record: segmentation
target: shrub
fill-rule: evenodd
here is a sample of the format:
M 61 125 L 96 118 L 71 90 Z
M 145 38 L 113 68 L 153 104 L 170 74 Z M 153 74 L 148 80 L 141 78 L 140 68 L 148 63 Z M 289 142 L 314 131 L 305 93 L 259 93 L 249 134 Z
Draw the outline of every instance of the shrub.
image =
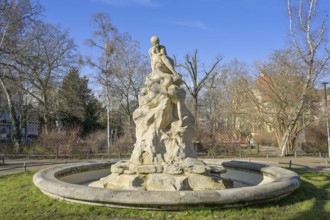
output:
M 273 147 L 277 146 L 277 142 L 275 133 L 273 132 L 266 132 L 262 133 L 258 133 L 253 135 L 253 138 L 255 145 L 268 146 L 273 146 Z
M 40 135 L 39 140 L 39 144 L 35 147 L 40 151 L 44 151 L 45 153 L 49 153 L 63 155 L 70 155 L 74 154 L 79 153 L 82 146 L 79 136 L 79 133 L 80 129 L 78 128 L 73 128 L 75 129 L 65 130 L 52 130 L 47 134 L 44 133 Z
M 307 153 L 316 153 L 318 152 L 327 153 L 328 149 L 327 148 L 327 130 L 325 125 L 325 121 L 320 123 L 311 124 L 311 125 L 305 129 L 305 135 L 306 143 L 303 144 L 302 149 L 303 150 Z
M 132 135 L 128 132 L 118 138 L 115 143 L 114 145 L 114 149 L 118 156 L 121 157 L 121 155 L 130 155 L 134 147 L 134 140 L 132 139 Z
M 88 134 L 85 139 L 85 144 L 90 150 L 91 148 L 91 153 L 106 153 L 107 151 L 107 130 L 97 130 L 92 133 Z

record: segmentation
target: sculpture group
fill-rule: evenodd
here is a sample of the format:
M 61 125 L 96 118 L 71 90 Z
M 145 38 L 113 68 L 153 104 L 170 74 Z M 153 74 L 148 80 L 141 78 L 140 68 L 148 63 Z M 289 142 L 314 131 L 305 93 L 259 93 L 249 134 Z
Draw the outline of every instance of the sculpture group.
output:
M 151 39 L 152 46 L 149 50 L 152 72 L 147 76 L 145 85 L 139 97 L 139 107 L 134 111 L 133 116 L 136 126 L 136 142 L 130 160 L 125 161 L 121 161 L 111 166 L 111 175 L 110 175 L 90 184 L 90 186 L 101 187 L 113 189 L 157 191 L 207 190 L 212 190 L 232 187 L 232 181 L 221 178 L 220 174 L 227 171 L 221 166 L 208 166 L 200 160 L 196 159 L 197 155 L 193 148 L 192 142 L 194 131 L 194 117 L 187 108 L 185 104 L 185 90 L 181 87 L 183 80 L 180 74 L 175 71 L 173 60 L 167 56 L 166 48 L 159 44 L 159 38 L 154 35 Z

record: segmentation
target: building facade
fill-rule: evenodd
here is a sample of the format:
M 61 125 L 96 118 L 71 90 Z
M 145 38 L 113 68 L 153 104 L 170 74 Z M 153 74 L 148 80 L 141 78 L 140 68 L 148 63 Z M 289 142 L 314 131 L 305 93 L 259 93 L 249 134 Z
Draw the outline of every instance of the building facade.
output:
M 0 141 L 3 142 L 10 142 L 13 138 L 13 132 L 15 128 L 10 118 L 10 117 L 9 113 L 2 111 L 4 112 L 0 112 Z M 22 141 L 28 141 L 32 138 L 37 138 L 39 135 L 39 122 L 37 118 L 33 119 L 28 120 L 25 126 L 22 126 L 21 133 L 22 137 Z

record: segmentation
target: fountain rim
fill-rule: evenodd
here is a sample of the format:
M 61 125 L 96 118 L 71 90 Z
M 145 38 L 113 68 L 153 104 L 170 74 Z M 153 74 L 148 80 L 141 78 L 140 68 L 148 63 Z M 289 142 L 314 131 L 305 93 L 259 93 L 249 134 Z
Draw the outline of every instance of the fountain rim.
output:
M 257 173 L 272 177 L 273 181 L 269 183 L 259 185 L 219 190 L 183 191 L 146 191 L 124 190 L 117 190 L 98 188 L 64 182 L 59 179 L 61 177 L 74 174 L 110 168 L 116 161 L 92 161 L 80 163 L 61 165 L 48 168 L 38 171 L 33 177 L 34 184 L 45 194 L 51 197 L 61 200 L 78 203 L 124 208 L 159 210 L 177 210 L 191 208 L 199 208 L 206 207 L 210 208 L 246 206 L 253 204 L 275 201 L 287 196 L 299 187 L 301 183 L 299 175 L 292 171 L 282 168 L 252 162 L 234 161 L 223 162 L 221 165 L 228 169 Z

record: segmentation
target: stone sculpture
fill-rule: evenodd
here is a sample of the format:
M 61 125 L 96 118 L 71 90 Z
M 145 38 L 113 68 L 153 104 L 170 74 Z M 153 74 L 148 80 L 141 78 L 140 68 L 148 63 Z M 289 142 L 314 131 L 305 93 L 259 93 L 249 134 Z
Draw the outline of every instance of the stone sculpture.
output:
M 149 49 L 149 53 L 151 61 L 152 72 L 147 76 L 145 85 L 139 98 L 139 107 L 134 111 L 133 116 L 136 126 L 136 142 L 130 160 L 126 161 L 121 161 L 111 166 L 111 175 L 91 184 L 91 186 L 110 188 L 112 189 L 169 191 L 190 190 L 202 190 L 221 189 L 232 186 L 232 181 L 223 179 L 219 174 L 227 171 L 221 166 L 208 166 L 196 158 L 196 154 L 193 148 L 192 142 L 194 131 L 194 117 L 187 108 L 185 104 L 185 90 L 181 88 L 182 80 L 181 75 L 175 71 L 173 60 L 167 56 L 165 47 L 159 44 L 159 38 L 155 36 L 150 39 L 153 46 Z

